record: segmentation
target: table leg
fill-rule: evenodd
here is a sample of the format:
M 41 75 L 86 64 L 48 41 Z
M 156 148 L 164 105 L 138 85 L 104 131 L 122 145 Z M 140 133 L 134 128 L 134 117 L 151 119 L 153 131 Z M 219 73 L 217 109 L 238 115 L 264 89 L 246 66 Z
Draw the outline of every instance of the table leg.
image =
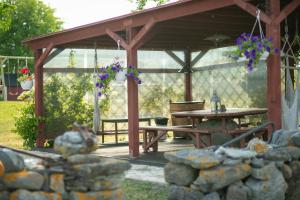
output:
M 118 131 L 117 122 L 115 122 L 115 141 L 117 145 L 118 143 Z
M 148 125 L 151 126 L 151 119 L 148 120 Z
M 156 141 L 153 146 L 153 152 L 157 152 L 158 150 L 158 141 Z M 154 138 L 153 139 L 157 137 L 158 135 L 158 131 L 155 131 L 154 134 Z
M 196 147 L 196 148 L 200 148 L 201 147 L 200 134 L 201 133 L 195 133 Z
M 104 143 L 104 122 L 102 120 L 102 143 Z
M 143 148 L 145 153 L 149 151 L 146 149 L 146 147 L 148 143 L 147 139 L 148 141 L 147 132 L 146 130 L 143 130 Z

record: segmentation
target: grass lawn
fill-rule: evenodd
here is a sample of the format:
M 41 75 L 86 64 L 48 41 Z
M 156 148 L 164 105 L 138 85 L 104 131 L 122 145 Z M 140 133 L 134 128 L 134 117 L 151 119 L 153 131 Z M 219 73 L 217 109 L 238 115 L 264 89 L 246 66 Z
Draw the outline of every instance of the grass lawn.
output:
M 22 148 L 22 140 L 20 136 L 13 132 L 14 126 L 14 116 L 16 115 L 18 107 L 22 106 L 23 102 L 8 102 L 0 101 L 0 144 L 3 145 L 15 148 Z
M 127 197 L 127 199 L 134 200 L 144 200 L 142 199 L 149 200 L 163 200 L 167 199 L 167 186 L 166 186 L 159 184 L 149 182 L 126 179 L 123 183 L 123 188 L 125 193 Z

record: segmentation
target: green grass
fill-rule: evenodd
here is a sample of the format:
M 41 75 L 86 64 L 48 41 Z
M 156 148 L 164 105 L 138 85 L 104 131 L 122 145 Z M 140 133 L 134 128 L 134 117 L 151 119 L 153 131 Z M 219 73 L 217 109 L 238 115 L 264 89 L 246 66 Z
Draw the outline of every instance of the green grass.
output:
M 157 183 L 153 183 L 149 182 L 126 179 L 123 183 L 123 188 L 125 193 L 127 197 L 127 199 L 134 200 L 140 200 L 144 199 L 151 200 L 163 200 L 167 199 L 167 186 L 162 185 Z
M 22 148 L 22 140 L 20 136 L 13 132 L 14 126 L 14 117 L 17 113 L 17 108 L 22 106 L 24 104 L 21 102 L 11 102 L 13 101 L 8 102 L 0 101 L 0 144 L 3 145 L 15 148 Z

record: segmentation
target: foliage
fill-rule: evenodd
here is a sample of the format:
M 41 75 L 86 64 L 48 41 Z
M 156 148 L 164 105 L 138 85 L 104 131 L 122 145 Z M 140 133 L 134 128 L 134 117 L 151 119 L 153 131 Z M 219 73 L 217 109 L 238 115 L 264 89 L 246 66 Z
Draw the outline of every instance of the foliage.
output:
M 274 53 L 274 52 L 278 53 L 279 51 L 278 49 L 274 49 L 273 46 L 272 42 L 272 38 L 267 39 L 263 37 L 258 36 L 254 36 L 250 34 L 243 33 L 241 36 L 236 39 L 236 43 L 237 47 L 236 49 L 233 53 L 233 58 L 237 59 L 241 57 L 246 57 L 247 61 L 247 67 L 248 71 L 252 71 L 255 66 L 257 65 L 261 58 L 264 53 L 266 52 L 270 54 Z
M 12 15 L 15 8 L 15 7 L 9 4 L 4 0 L 5 1 L 0 1 L 0 11 L 1 9 L 0 16 L 0 32 L 3 32 L 8 30 L 11 25 L 12 21 Z
M 125 68 L 121 66 L 122 65 L 118 62 L 115 62 L 105 67 L 100 68 L 100 73 L 101 73 L 98 77 L 96 85 L 99 91 L 98 94 L 100 96 L 104 95 L 107 96 L 109 91 L 110 91 L 110 83 L 111 81 L 116 79 L 117 72 L 118 73 L 119 73 L 125 70 Z M 130 66 L 129 66 L 127 70 L 127 72 L 126 76 L 129 77 L 133 78 L 137 84 L 141 84 L 141 81 L 139 77 L 140 73 L 137 69 L 136 67 Z
M 35 36 L 48 33 L 62 29 L 62 21 L 53 15 L 55 10 L 46 5 L 40 0 L 5 0 L 0 4 L 2 6 L 4 1 L 5 6 L 15 9 L 11 10 L 4 9 L 9 13 L 10 17 L 4 17 L 4 21 L 2 18 L 3 16 L 2 9 L 0 16 L 1 20 L 1 24 L 6 24 L 4 29 L 0 29 L 0 55 L 16 55 L 31 56 L 30 50 L 22 44 L 22 40 Z
M 155 4 L 160 5 L 169 1 L 170 0 L 128 0 L 131 2 L 135 2 L 135 3 L 137 6 L 137 10 L 143 10 L 146 5 L 146 3 L 151 1 L 157 3 Z
M 18 77 L 18 81 L 21 82 L 25 81 L 26 80 L 33 80 L 33 75 L 31 73 L 29 68 L 28 67 L 24 67 L 20 69 L 20 74 L 22 75 Z
M 22 107 L 19 111 L 18 115 L 15 118 L 15 126 L 16 130 L 15 131 L 20 135 L 23 140 L 23 147 L 26 149 L 31 149 L 35 147 L 35 143 L 38 132 L 38 122 L 43 119 L 38 119 L 35 115 L 35 109 L 33 97 L 33 92 L 27 92 L 28 95 L 29 93 L 29 97 L 27 100 L 27 104 Z
M 137 200 L 146 199 L 151 200 L 149 199 L 156 200 L 163 200 L 167 199 L 167 186 L 161 184 L 148 182 L 144 181 L 139 181 L 135 180 L 125 179 L 122 184 L 122 186 L 126 195 L 128 199 L 133 200 Z

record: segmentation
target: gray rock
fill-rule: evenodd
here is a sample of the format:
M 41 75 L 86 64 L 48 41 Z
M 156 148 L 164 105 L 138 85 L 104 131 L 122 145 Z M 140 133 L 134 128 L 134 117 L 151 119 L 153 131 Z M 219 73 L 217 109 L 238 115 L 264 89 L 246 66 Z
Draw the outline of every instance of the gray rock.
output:
M 213 167 L 219 165 L 223 159 L 222 157 L 217 155 L 213 152 L 204 150 L 196 149 L 185 149 L 187 150 L 183 150 L 174 152 L 166 152 L 164 155 L 165 158 L 171 162 L 180 164 L 184 164 L 192 166 L 193 168 L 200 169 L 205 169 Z
M 124 179 L 124 174 L 114 174 L 116 175 L 104 176 L 100 176 L 89 178 L 88 179 L 84 177 L 80 178 L 78 178 L 75 180 L 67 180 L 65 181 L 66 187 L 68 190 L 85 192 L 86 191 L 98 191 L 109 190 L 113 190 L 117 189 L 121 187 L 121 183 Z
M 3 180 L 7 188 L 12 189 L 22 189 L 35 190 L 39 190 L 41 189 L 44 182 L 44 177 L 40 174 L 36 172 L 30 171 L 22 171 L 20 172 L 14 172 L 5 174 Z
M 284 161 L 275 161 L 275 164 L 278 169 L 281 170 L 284 164 Z M 271 162 L 273 162 L 272 160 Z
M 249 159 L 254 157 L 258 154 L 254 151 L 242 149 L 232 148 L 225 148 L 221 147 L 217 149 L 216 154 L 223 154 L 231 158 L 238 159 Z
M 248 200 L 251 195 L 251 190 L 240 181 L 238 182 L 233 184 L 228 187 L 226 195 L 226 200 Z
M 259 180 L 268 180 L 274 176 L 273 170 L 277 169 L 274 162 L 272 162 L 267 165 L 261 168 L 252 168 L 251 176 Z
M 3 200 L 9 200 L 9 192 L 7 191 L 0 191 L 0 199 Z
M 231 166 L 220 166 L 210 169 L 204 170 L 200 170 L 199 176 L 193 184 L 193 187 L 198 189 L 203 192 L 212 192 L 227 186 L 244 178 L 250 175 L 251 173 L 251 167 L 247 164 L 237 164 L 239 165 Z
M 187 165 L 182 164 L 178 164 L 172 163 L 171 162 L 167 164 L 166 165 L 164 169 L 164 174 L 166 182 L 170 183 L 171 184 L 175 184 L 179 186 L 187 186 L 189 185 L 196 179 L 197 175 L 197 170 Z
M 62 198 L 62 196 L 61 195 L 56 193 L 38 192 L 31 192 L 23 189 L 19 189 L 11 193 L 11 199 L 18 200 L 61 200 Z
M 76 154 L 89 153 L 97 149 L 97 145 L 98 141 L 97 140 L 97 136 L 91 133 L 87 132 L 86 131 L 86 136 L 89 140 L 90 145 L 86 142 L 84 138 L 82 137 L 80 132 L 73 131 L 69 131 L 60 136 L 58 136 L 55 140 L 54 145 L 54 149 L 60 153 L 61 153 L 64 158 L 67 158 L 68 156 Z
M 300 147 L 300 134 L 298 131 L 297 133 L 293 134 L 291 138 L 292 142 L 293 142 L 293 144 L 299 147 Z
M 292 171 L 291 167 L 285 164 L 284 164 L 282 168 L 281 167 L 281 171 L 283 175 L 286 180 L 290 179 L 292 176 Z
M 13 172 L 22 171 L 25 167 L 24 159 L 19 155 L 16 153 L 8 149 L 0 149 L 0 160 L 1 160 L 3 164 L 5 169 L 5 173 Z
M 251 166 L 254 168 L 259 168 L 263 167 L 265 163 L 263 159 L 257 158 L 255 158 L 251 160 Z
M 73 165 L 71 168 L 73 170 L 70 172 L 77 176 L 82 177 L 94 177 L 98 176 L 116 174 L 120 174 L 124 172 L 130 168 L 130 164 L 126 161 L 113 159 L 109 158 L 102 158 L 101 161 L 94 163 L 90 163 Z
M 69 200 L 81 200 L 85 199 L 98 200 L 126 200 L 124 192 L 120 189 L 116 189 L 118 190 L 110 190 L 93 192 L 89 192 L 85 193 L 71 191 L 69 196 Z
M 227 166 L 231 166 L 239 164 L 243 163 L 242 162 L 242 160 L 238 159 L 232 159 L 228 158 L 223 161 L 223 165 Z
M 76 155 L 72 155 L 68 157 L 67 158 L 67 162 L 71 164 L 78 164 L 91 163 L 100 162 L 102 158 L 99 156 L 95 154 L 74 154 Z
M 292 159 L 292 157 L 289 152 L 286 148 L 273 148 L 275 149 L 271 149 L 264 154 L 263 156 L 266 160 L 279 161 L 291 161 Z
M 168 200 L 197 200 L 202 199 L 203 195 L 200 191 L 194 190 L 188 187 L 179 186 L 175 185 L 170 185 L 168 192 Z
M 292 171 L 292 176 L 291 178 L 287 180 L 288 185 L 288 189 L 286 193 L 286 200 L 296 200 L 300 199 L 300 188 L 299 190 L 300 182 L 300 162 L 298 161 L 292 161 L 289 165 L 289 166 Z
M 287 187 L 287 185 L 282 175 L 278 169 L 274 166 L 272 170 L 272 176 L 267 180 L 258 180 L 254 178 L 250 178 L 245 182 L 246 186 L 250 188 L 251 192 L 251 196 L 252 195 L 250 199 L 261 200 L 284 200 L 285 198 L 285 194 Z
M 288 145 L 293 143 L 291 138 L 292 138 L 293 135 L 299 131 L 293 130 L 295 131 L 288 131 L 284 130 L 280 129 L 282 130 L 278 130 L 273 133 L 272 137 L 271 144 L 281 146 L 288 146 Z
M 290 169 L 291 167 L 293 176 L 297 176 L 296 177 L 300 176 L 300 161 L 292 161 L 290 164 Z
M 297 160 L 299 160 L 300 156 L 300 148 L 298 147 L 293 146 L 290 146 L 283 148 L 286 149 L 287 152 L 291 155 L 292 159 Z
M 210 193 L 204 196 L 202 200 L 221 200 L 219 194 L 217 192 L 213 192 L 211 193 Z

